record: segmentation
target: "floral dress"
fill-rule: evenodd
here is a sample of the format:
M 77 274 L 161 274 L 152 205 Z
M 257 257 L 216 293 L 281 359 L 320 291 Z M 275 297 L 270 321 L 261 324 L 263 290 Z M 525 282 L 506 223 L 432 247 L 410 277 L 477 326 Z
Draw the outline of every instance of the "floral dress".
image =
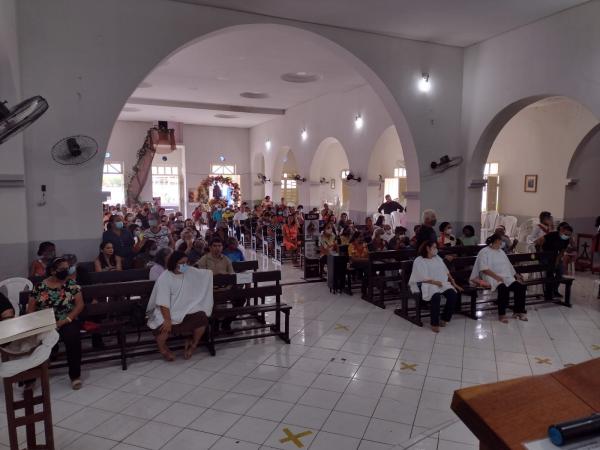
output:
M 75 305 L 74 297 L 82 291 L 80 287 L 74 280 L 69 279 L 60 288 L 51 288 L 43 281 L 34 288 L 31 295 L 35 300 L 36 310 L 53 308 L 56 320 L 65 320 L 68 314 L 74 309 Z

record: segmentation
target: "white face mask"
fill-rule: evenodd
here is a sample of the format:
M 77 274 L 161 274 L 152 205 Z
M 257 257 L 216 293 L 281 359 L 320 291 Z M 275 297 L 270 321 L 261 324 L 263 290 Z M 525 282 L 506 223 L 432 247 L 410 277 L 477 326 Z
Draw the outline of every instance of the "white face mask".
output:
M 432 256 L 437 256 L 438 254 L 438 250 L 437 248 L 433 248 L 431 251 Z
M 448 235 L 452 235 L 452 230 L 453 232 L 452 228 L 449 228 L 445 230 L 445 234 Z

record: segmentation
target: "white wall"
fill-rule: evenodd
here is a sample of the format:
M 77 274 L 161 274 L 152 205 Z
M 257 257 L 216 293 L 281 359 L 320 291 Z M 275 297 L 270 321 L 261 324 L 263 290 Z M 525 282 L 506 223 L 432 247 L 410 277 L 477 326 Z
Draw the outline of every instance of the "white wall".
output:
M 578 181 L 575 185 L 566 188 L 564 218 L 574 226 L 576 232 L 585 233 L 595 233 L 595 218 L 600 215 L 600 178 L 599 174 L 600 166 L 600 125 L 596 125 L 586 136 L 572 158 L 567 177 Z
M 500 187 L 499 210 L 502 214 L 528 218 L 535 217 L 543 210 L 551 211 L 556 218 L 564 218 L 565 186 L 569 164 L 577 146 L 586 134 L 598 121 L 585 107 L 573 101 L 562 98 L 554 98 L 536 103 L 522 110 L 509 121 L 499 134 L 490 151 L 488 162 L 499 162 Z M 524 192 L 524 174 L 538 174 L 538 188 L 536 193 Z
M 0 258 L 0 278 L 22 274 L 26 271 L 28 263 L 28 218 L 26 202 L 26 191 L 25 187 L 11 188 L 0 188 L 0 207 L 6 218 L 3 222 L 0 237 L 0 255 L 11 255 L 10 258 Z M 8 101 L 8 106 L 12 107 L 23 99 L 21 95 L 16 7 L 16 0 L 0 0 L 0 101 Z M 24 176 L 25 172 L 23 149 L 23 136 L 19 134 L 0 145 L 0 175 Z M 38 92 L 27 92 L 28 97 Z
M 461 143 L 468 161 L 461 170 L 464 177 L 464 192 L 462 206 L 465 221 L 479 223 L 481 189 L 466 189 L 471 179 L 480 179 L 491 141 L 486 149 L 476 146 L 485 128 L 502 109 L 515 101 L 532 96 L 563 95 L 585 105 L 595 116 L 600 117 L 600 91 L 598 87 L 598 68 L 600 64 L 600 28 L 597 21 L 600 16 L 600 2 L 593 1 L 583 5 L 496 37 L 466 50 L 464 61 Z
M 335 204 L 339 200 L 341 205 L 346 210 L 352 207 L 352 203 L 351 198 L 343 198 L 342 193 L 343 184 L 341 178 L 341 171 L 349 169 L 349 162 L 345 151 L 340 142 L 332 138 L 328 138 L 320 144 L 313 158 L 313 159 L 308 177 L 310 185 L 310 205 L 305 206 L 317 207 L 321 208 L 324 203 Z M 331 189 L 331 180 L 333 179 L 335 183 L 334 189 Z M 321 184 L 320 179 L 326 178 L 326 183 Z
M 24 133 L 27 176 L 27 209 L 31 215 L 29 240 L 35 242 L 48 238 L 60 241 L 62 246 L 87 258 L 95 254 L 101 229 L 100 192 L 102 155 L 82 167 L 57 167 L 50 159 L 48 148 L 59 139 L 72 134 L 88 134 L 97 140 L 101 148 L 105 148 L 118 113 L 134 89 L 160 61 L 185 44 L 227 27 L 266 23 L 265 17 L 176 2 L 156 0 L 80 0 L 76 2 L 69 0 L 27 0 L 19 3 L 18 23 L 21 53 L 22 85 L 24 93 L 43 93 L 52 105 L 44 119 Z M 440 147 L 452 155 L 458 152 L 462 74 L 462 49 L 290 21 L 272 19 L 267 26 L 290 25 L 290 33 L 297 33 L 299 43 L 304 39 L 316 40 L 342 58 L 371 83 L 380 95 L 401 137 L 408 166 L 417 172 L 439 156 Z M 437 207 L 449 217 L 458 214 L 454 202 L 439 198 L 436 192 L 443 187 L 458 185 L 458 173 L 447 173 L 420 186 L 418 177 L 409 180 L 409 189 L 422 192 L 418 194 L 427 206 Z M 415 85 L 422 71 L 431 72 L 433 88 L 429 96 L 418 92 Z M 48 184 L 50 199 L 45 209 L 35 208 L 40 183 Z M 367 162 L 360 154 L 350 160 L 363 171 Z M 168 33 L 148 32 L 168 28 Z M 366 128 L 372 122 L 366 117 Z
M 168 155 L 156 154 L 153 161 L 159 165 L 173 165 L 184 169 L 184 200 L 187 196 L 188 189 L 195 189 L 209 174 L 211 165 L 220 163 L 219 156 L 225 156 L 224 164 L 232 164 L 236 166 L 236 172 L 240 177 L 242 196 L 249 195 L 251 191 L 250 180 L 250 170 L 249 129 L 203 126 L 184 124 L 182 128 L 182 141 L 185 149 L 183 153 L 177 150 Z M 136 154 L 142 143 L 148 129 L 152 127 L 152 122 L 116 121 L 107 149 L 111 154 L 110 160 L 124 162 L 124 170 L 126 174 L 130 172 L 136 160 Z M 147 200 L 152 198 L 151 179 L 150 176 L 142 191 L 141 198 Z M 162 156 L 167 156 L 168 162 L 162 162 Z M 189 208 L 187 214 L 192 213 Z

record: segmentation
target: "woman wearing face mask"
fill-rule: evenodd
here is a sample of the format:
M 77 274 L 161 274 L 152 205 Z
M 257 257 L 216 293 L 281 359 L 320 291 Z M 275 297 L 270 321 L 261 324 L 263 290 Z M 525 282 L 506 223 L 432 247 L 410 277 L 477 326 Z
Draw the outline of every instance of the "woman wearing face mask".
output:
M 37 255 L 38 255 L 38 259 L 34 260 L 31 266 L 29 273 L 29 277 L 38 277 L 46 275 L 46 269 L 48 264 L 55 258 L 56 254 L 56 248 L 54 243 L 46 241 L 39 244 Z
M 81 389 L 80 371 L 81 357 L 80 325 L 77 319 L 84 307 L 81 290 L 74 280 L 69 279 L 69 264 L 64 258 L 56 258 L 47 267 L 47 278 L 36 286 L 31 293 L 27 307 L 27 313 L 49 308 L 53 308 L 59 334 L 65 345 L 71 383 L 73 390 Z
M 451 224 L 448 222 L 442 222 L 439 227 L 440 235 L 438 239 L 438 245 L 440 248 L 447 247 L 452 247 L 456 245 L 456 237 L 452 234 L 453 230 Z
M 418 251 L 419 256 L 414 261 L 410 279 L 409 280 L 409 286 L 413 292 L 419 292 L 419 283 L 423 301 L 430 301 L 431 322 L 431 327 L 434 332 L 438 333 L 451 319 L 457 299 L 457 292 L 463 291 L 455 282 L 451 276 L 446 265 L 438 255 L 438 251 L 436 242 L 423 242 Z M 442 295 L 447 299 L 444 308 L 440 321 L 440 305 Z
M 111 242 L 105 241 L 100 244 L 100 252 L 94 262 L 95 272 L 114 271 L 118 271 L 122 270 L 122 262 L 119 256 L 114 254 L 114 248 Z
M 211 271 L 188 266 L 188 258 L 183 252 L 175 251 L 170 256 L 167 262 L 167 270 L 162 273 L 155 283 L 147 308 L 148 318 L 148 327 L 152 329 L 156 339 L 159 351 L 166 361 L 172 361 L 176 358 L 167 346 L 167 339 L 173 335 L 193 335 L 185 343 L 184 359 L 189 359 L 199 343 L 208 324 L 208 317 L 212 314 L 213 302 L 213 275 Z
M 122 258 L 122 265 L 125 270 L 131 267 L 136 253 L 134 249 L 135 244 L 133 236 L 125 226 L 121 216 L 119 215 L 112 215 L 107 230 L 103 233 L 102 240 L 104 242 L 110 242 L 113 246 L 114 254 Z
M 153 240 L 156 244 L 159 249 L 167 247 L 174 248 L 175 244 L 171 236 L 169 229 L 165 226 L 159 223 L 158 216 L 154 214 L 150 214 L 148 221 L 149 225 L 149 229 L 145 230 L 143 235 L 145 239 Z
M 527 321 L 526 309 L 525 308 L 526 286 L 522 283 L 523 279 L 521 275 L 517 274 L 506 254 L 501 248 L 502 239 L 498 234 L 494 234 L 486 240 L 487 246 L 482 249 L 478 254 L 470 277 L 473 282 L 479 282 L 480 279 L 489 284 L 492 291 L 497 290 L 498 313 L 499 319 L 502 323 L 508 323 L 506 316 L 506 308 L 508 304 L 509 296 L 509 292 L 514 292 L 514 312 L 513 317 L 523 321 Z

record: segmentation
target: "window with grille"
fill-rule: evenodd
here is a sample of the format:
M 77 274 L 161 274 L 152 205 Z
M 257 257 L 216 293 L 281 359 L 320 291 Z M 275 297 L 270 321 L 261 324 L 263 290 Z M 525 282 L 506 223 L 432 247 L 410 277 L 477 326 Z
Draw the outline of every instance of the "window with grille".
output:
M 235 173 L 235 167 L 236 166 L 232 165 L 213 164 L 212 166 L 211 164 L 211 173 L 217 175 L 234 175 Z
M 152 166 L 151 170 L 152 176 L 152 197 L 160 197 L 161 206 L 180 208 L 180 190 L 179 169 L 175 166 Z
M 298 205 L 298 196 L 297 181 L 293 179 L 288 179 L 289 174 L 283 173 L 281 184 L 281 195 L 285 200 L 286 204 L 290 204 Z
M 102 188 L 102 192 L 110 192 L 110 196 L 108 200 L 110 204 L 124 203 L 124 183 L 123 164 L 119 162 L 106 162 L 103 167 Z

